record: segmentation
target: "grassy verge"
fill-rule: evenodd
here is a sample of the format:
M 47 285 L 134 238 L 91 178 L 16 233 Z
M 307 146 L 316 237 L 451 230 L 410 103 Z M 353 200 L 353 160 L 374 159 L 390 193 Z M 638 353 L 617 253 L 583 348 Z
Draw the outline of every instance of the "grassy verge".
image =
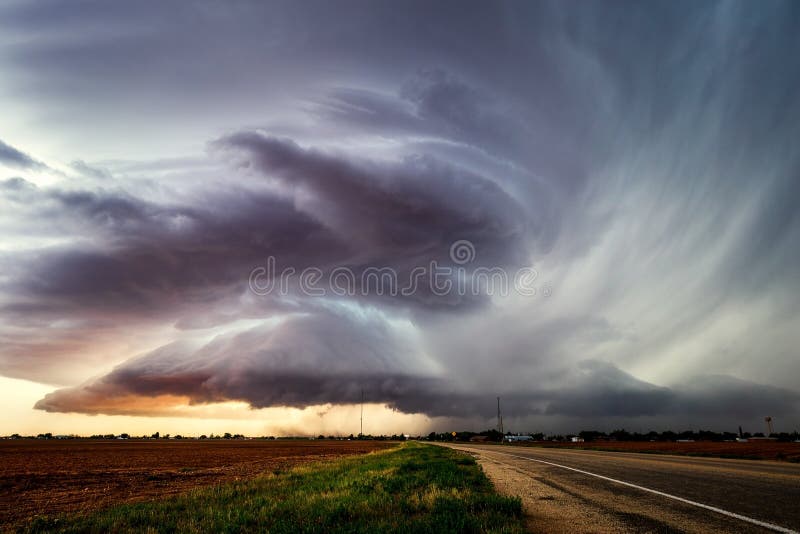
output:
M 291 532 L 482 532 L 515 533 L 524 531 L 520 499 L 498 495 L 480 468 L 472 458 L 452 450 L 430 445 L 407 443 L 396 449 L 297 468 L 285 473 L 271 473 L 252 480 L 195 490 L 179 497 L 142 503 L 121 505 L 87 515 L 37 519 L 23 531 L 28 532 L 242 532 L 248 531 Z

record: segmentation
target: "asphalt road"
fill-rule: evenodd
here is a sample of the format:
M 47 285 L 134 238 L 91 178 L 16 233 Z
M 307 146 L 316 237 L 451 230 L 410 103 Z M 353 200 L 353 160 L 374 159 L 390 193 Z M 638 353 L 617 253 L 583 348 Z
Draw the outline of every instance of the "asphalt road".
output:
M 525 488 L 522 492 L 533 496 L 524 504 L 534 513 L 547 504 L 550 524 L 544 531 L 556 531 L 559 518 L 571 518 L 572 526 L 586 524 L 586 529 L 567 527 L 563 531 L 698 532 L 739 532 L 800 531 L 800 464 L 765 461 L 740 460 L 594 451 L 550 449 L 531 447 L 463 444 L 453 446 L 476 455 L 493 479 L 499 478 L 504 481 L 506 491 L 513 493 L 515 487 Z

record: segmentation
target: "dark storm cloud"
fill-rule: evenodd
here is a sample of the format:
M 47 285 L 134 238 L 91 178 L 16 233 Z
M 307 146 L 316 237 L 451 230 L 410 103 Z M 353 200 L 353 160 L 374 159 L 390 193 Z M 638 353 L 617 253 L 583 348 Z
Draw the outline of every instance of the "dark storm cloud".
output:
M 580 363 L 579 370 L 584 372 L 579 375 L 579 383 L 567 389 L 563 389 L 554 394 L 555 398 L 548 405 L 546 413 L 553 415 L 563 415 L 589 418 L 595 416 L 632 416 L 651 415 L 669 411 L 670 404 L 674 401 L 675 395 L 669 388 L 655 386 L 637 379 L 606 362 L 588 361 Z
M 476 259 L 485 265 L 503 265 L 519 262 L 523 255 L 520 250 L 527 225 L 522 207 L 491 180 L 426 156 L 412 156 L 397 164 L 365 161 L 357 162 L 302 148 L 290 140 L 273 138 L 254 133 L 239 133 L 220 140 L 215 145 L 244 150 L 242 165 L 253 165 L 268 177 L 294 189 L 307 198 L 295 201 L 335 233 L 344 236 L 364 257 L 385 257 L 391 265 L 412 253 L 411 259 L 440 258 L 450 243 L 460 239 L 470 240 L 481 253 Z
M 520 206 L 491 181 L 479 175 L 427 157 L 416 157 L 392 164 L 304 149 L 292 141 L 244 131 L 217 141 L 214 146 L 252 170 L 251 182 L 237 185 L 234 179 L 170 204 L 144 200 L 122 190 L 40 189 L 16 178 L 2 183 L 6 201 L 32 224 L 25 231 L 46 235 L 57 230 L 75 239 L 71 243 L 4 255 L 4 262 L 13 266 L 4 285 L 11 300 L 3 309 L 8 320 L 17 323 L 36 314 L 38 327 L 69 318 L 89 318 L 101 313 L 118 318 L 115 328 L 123 329 L 160 319 L 188 329 L 248 317 L 267 317 L 284 306 L 274 298 L 249 299 L 232 305 L 248 293 L 248 274 L 273 256 L 279 269 L 315 267 L 325 272 L 346 265 L 357 275 L 370 266 L 395 269 L 400 283 L 410 279 L 409 270 L 436 260 L 450 265 L 450 244 L 459 239 L 469 239 L 479 252 L 475 265 L 506 266 L 521 263 L 525 220 Z M 25 340 L 32 331 L 3 328 L 5 347 L 2 367 L 16 376 L 34 377 L 46 367 L 46 340 L 39 342 L 35 352 L 43 357 L 29 358 L 30 371 L 20 359 L 33 348 Z M 422 284 L 417 292 L 394 299 L 365 287 L 358 294 L 402 307 L 456 309 L 480 302 L 479 296 L 436 295 Z M 96 336 L 94 328 L 77 326 L 69 333 L 75 338 Z M 63 340 L 54 334 L 53 356 L 61 360 L 64 350 Z M 276 181 L 287 190 L 282 193 L 261 186 Z M 214 311 L 214 306 L 227 307 L 239 309 Z
M 753 419 L 765 414 L 792 415 L 800 408 L 800 393 L 793 391 L 743 380 L 723 375 L 703 375 L 694 377 L 686 382 L 668 387 L 657 386 L 638 379 L 607 362 L 585 361 L 578 365 L 577 384 L 552 392 L 545 414 L 590 419 L 594 417 L 611 417 L 626 418 L 648 416 L 676 417 L 681 416 L 694 418 L 740 420 Z
M 581 107 L 580 101 L 568 99 L 555 106 L 542 105 L 542 109 L 521 106 L 511 97 L 499 95 L 481 87 L 479 82 L 470 82 L 455 74 L 442 69 L 424 69 L 409 77 L 395 95 L 386 95 L 364 89 L 340 87 L 318 103 L 315 112 L 341 126 L 348 126 L 389 138 L 406 137 L 420 143 L 426 143 L 440 151 L 455 151 L 454 145 L 462 145 L 494 160 L 496 164 L 511 166 L 498 173 L 497 180 L 524 194 L 525 200 L 532 203 L 530 212 L 540 218 L 544 213 L 556 212 L 567 196 L 575 195 L 582 189 L 591 165 L 599 165 L 598 143 L 593 148 L 585 145 L 585 130 L 573 128 L 569 116 Z M 557 217 L 550 213 L 549 225 L 554 225 Z M 457 157 L 464 160 L 463 151 Z
M 274 328 L 259 328 L 234 335 L 221 337 L 200 348 L 174 343 L 120 365 L 107 375 L 80 386 L 58 390 L 36 403 L 39 409 L 54 412 L 160 415 L 175 407 L 166 400 L 163 406 L 139 403 L 141 398 L 186 397 L 192 405 L 229 401 L 243 401 L 255 408 L 282 406 L 299 408 L 328 404 L 352 404 L 360 401 L 362 390 L 369 402 L 382 403 L 403 413 L 420 413 L 430 416 L 491 418 L 494 412 L 494 395 L 479 389 L 467 390 L 437 372 L 425 371 L 411 350 L 379 320 L 364 320 L 328 312 L 321 312 L 287 320 Z M 702 376 L 685 385 L 669 388 L 643 382 L 606 362 L 586 361 L 568 373 L 576 382 L 555 389 L 539 387 L 524 391 L 512 390 L 501 393 L 505 413 L 567 417 L 588 423 L 595 418 L 631 420 L 646 416 L 703 418 L 730 421 L 753 419 L 767 413 L 779 416 L 791 416 L 800 406 L 800 393 L 722 376 Z
M 67 245 L 38 252 L 26 261 L 30 274 L 18 282 L 21 293 L 51 299 L 65 298 L 78 305 L 101 303 L 123 308 L 145 300 L 155 307 L 163 294 L 188 298 L 192 289 L 245 282 L 250 270 L 262 264 L 267 256 L 274 256 L 282 266 L 327 268 L 346 264 L 357 270 L 370 265 L 399 268 L 421 265 L 432 259 L 448 261 L 449 245 L 457 239 L 469 239 L 478 250 L 477 265 L 509 265 L 519 262 L 524 220 L 520 207 L 495 184 L 477 175 L 427 158 L 414 158 L 397 165 L 365 161 L 357 165 L 343 158 L 301 148 L 293 142 L 242 132 L 219 141 L 216 145 L 237 148 L 248 163 L 252 163 L 263 179 L 278 179 L 288 186 L 301 189 L 307 200 L 291 202 L 274 193 L 234 187 L 208 193 L 205 206 L 169 205 L 142 200 L 124 192 L 40 190 L 14 179 L 3 184 L 11 195 L 27 194 L 23 202 L 35 204 L 30 215 L 55 223 L 79 237 L 93 237 L 94 244 Z
M 169 344 L 80 387 L 57 391 L 38 405 L 44 410 L 96 413 L 143 413 L 134 399 L 178 394 L 198 403 L 239 399 L 256 406 L 354 402 L 363 386 L 370 398 L 411 414 L 491 417 L 494 396 L 501 393 L 508 412 L 558 420 L 679 420 L 692 414 L 726 424 L 731 418 L 797 413 L 797 311 L 800 238 L 799 197 L 800 65 L 790 53 L 800 47 L 800 9 L 793 2 L 619 2 L 576 6 L 546 2 L 414 2 L 402 5 L 368 2 L 136 3 L 14 2 L 1 7 L 3 94 L 14 95 L 49 118 L 50 145 L 68 142 L 135 161 L 85 164 L 68 151 L 77 182 L 45 189 L 16 178 L 3 182 L 0 227 L 11 243 L 0 252 L 0 365 L 4 374 L 56 381 L 58 365 L 89 351 L 94 340 L 147 331 L 155 324 L 176 325 L 170 339 L 247 319 L 305 313 L 276 327 L 223 336 L 204 346 Z M 332 315 L 311 299 L 256 298 L 246 291 L 247 274 L 273 254 L 281 267 L 390 267 L 402 273 L 433 260 L 447 260 L 449 244 L 468 238 L 478 250 L 475 266 L 535 265 L 556 290 L 547 305 L 537 301 L 444 298 L 424 292 L 393 298 L 355 298 L 346 303 L 368 316 L 386 314 L 410 320 L 421 344 L 400 349 L 391 326 Z M 150 151 L 209 140 L 211 153 L 237 165 L 210 181 L 205 162 Z M 36 160 L 2 143 L 0 153 L 20 169 L 35 170 Z M 425 353 L 433 368 L 408 357 Z
M 186 299 L 191 288 L 206 285 L 209 289 L 244 278 L 249 269 L 268 252 L 297 259 L 292 249 L 305 243 L 305 238 L 319 230 L 318 226 L 281 200 L 267 196 L 255 197 L 231 190 L 217 195 L 218 205 L 213 208 L 195 208 L 184 205 L 160 205 L 125 194 L 88 191 L 31 190 L 27 202 L 34 201 L 31 218 L 41 218 L 71 233 L 78 243 L 19 254 L 19 262 L 28 264 L 29 274 L 16 282 L 20 293 L 53 301 L 65 299 L 77 307 L 103 304 L 122 310 L 144 300 L 154 306 L 179 292 Z
M 362 389 L 372 402 L 401 403 L 421 392 L 433 390 L 439 380 L 420 374 L 419 362 L 409 347 L 380 320 L 359 318 L 353 315 L 319 312 L 287 319 L 276 327 L 260 327 L 233 335 L 221 336 L 198 349 L 175 343 L 168 345 L 142 357 L 126 362 L 101 379 L 80 387 L 60 390 L 48 396 L 37 404 L 37 408 L 56 411 L 103 412 L 102 404 L 127 395 L 148 397 L 163 395 L 187 396 L 192 404 L 236 400 L 247 401 L 252 407 L 286 406 L 302 407 L 328 403 L 340 404 L 359 402 Z M 120 408 L 130 413 L 137 413 L 134 405 Z
M 800 408 L 800 393 L 789 389 L 761 384 L 724 375 L 700 375 L 674 387 L 679 393 L 674 409 L 678 413 L 707 415 L 722 418 L 759 419 L 766 415 L 794 416 Z
M 342 87 L 334 90 L 322 101 L 316 111 L 324 117 L 355 126 L 364 131 L 371 131 L 389 136 L 400 134 L 417 136 L 430 135 L 449 143 L 460 142 L 499 158 L 522 162 L 526 160 L 536 131 L 518 115 L 511 104 L 502 104 L 496 95 L 443 69 L 424 69 L 409 77 L 395 95 L 390 96 L 363 89 Z
M 39 171 L 48 169 L 47 165 L 41 162 L 36 160 L 27 154 L 11 146 L 0 140 L 0 163 L 9 167 L 30 170 L 35 170 Z

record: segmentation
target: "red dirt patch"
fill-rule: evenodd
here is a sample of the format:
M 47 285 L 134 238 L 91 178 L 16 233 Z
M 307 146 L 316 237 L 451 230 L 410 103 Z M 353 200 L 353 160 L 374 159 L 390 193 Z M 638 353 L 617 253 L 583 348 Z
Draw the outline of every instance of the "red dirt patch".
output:
M 142 501 L 185 492 L 193 488 L 237 480 L 285 469 L 304 463 L 375 451 L 393 446 L 390 442 L 363 441 L 291 440 L 262 441 L 258 440 L 178 441 L 119 440 L 115 441 L 73 440 L 0 440 L 0 531 L 37 516 L 88 511 L 123 502 Z

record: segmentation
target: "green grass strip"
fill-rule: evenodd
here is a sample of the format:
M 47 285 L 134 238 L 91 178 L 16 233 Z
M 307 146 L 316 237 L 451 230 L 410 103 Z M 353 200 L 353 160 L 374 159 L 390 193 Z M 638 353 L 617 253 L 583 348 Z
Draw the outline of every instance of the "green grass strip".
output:
M 120 505 L 86 515 L 37 518 L 24 532 L 137 532 L 166 533 L 205 532 L 226 533 L 240 532 L 309 533 L 313 532 L 356 533 L 396 532 L 400 533 L 461 532 L 524 533 L 521 499 L 498 495 L 481 469 L 471 457 L 446 448 L 416 443 L 406 443 L 395 449 L 299 467 L 284 473 L 266 474 L 250 480 L 194 490 L 181 496 L 147 502 Z

